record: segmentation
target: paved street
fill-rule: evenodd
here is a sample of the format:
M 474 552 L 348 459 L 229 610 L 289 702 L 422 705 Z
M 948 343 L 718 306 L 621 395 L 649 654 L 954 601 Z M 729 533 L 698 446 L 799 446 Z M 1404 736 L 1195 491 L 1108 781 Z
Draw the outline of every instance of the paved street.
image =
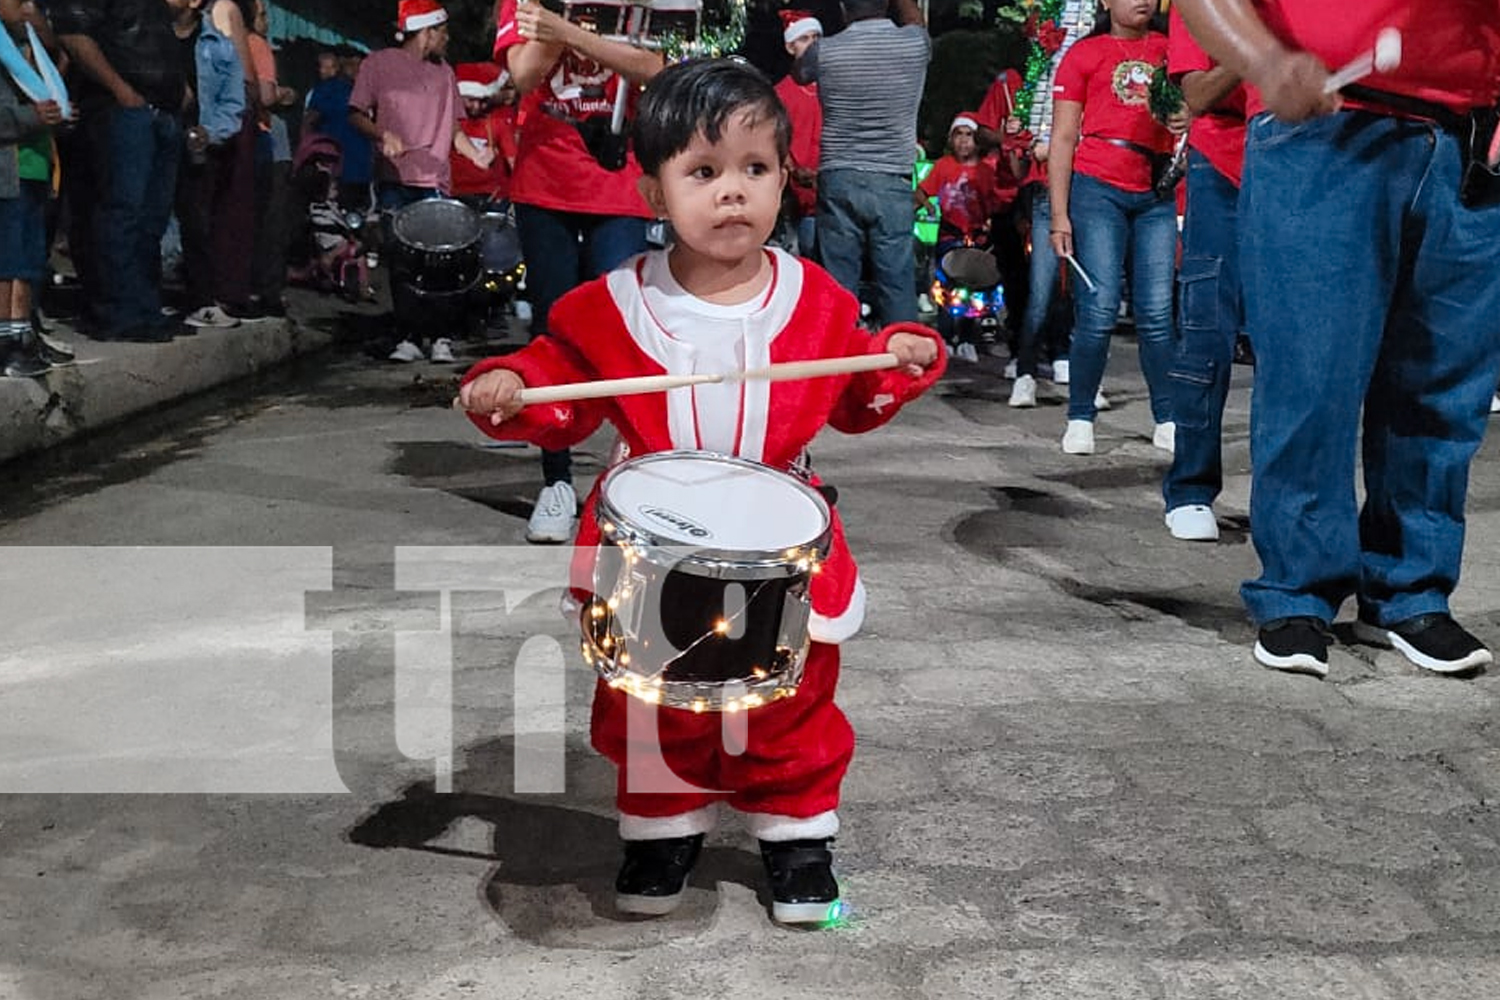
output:
M 865 631 L 845 646 L 840 698 L 859 735 L 835 855 L 851 914 L 829 930 L 787 931 L 768 920 L 754 845 L 730 816 L 711 840 L 683 908 L 664 920 L 621 919 L 609 905 L 617 855 L 610 770 L 586 748 L 588 677 L 556 608 L 565 551 L 524 546 L 525 517 L 539 481 L 534 450 L 492 447 L 446 407 L 458 368 L 391 365 L 335 350 L 260 385 L 194 401 L 50 458 L 7 468 L 0 510 L 0 706 L 0 958 L 0 999 L 23 1000 L 856 997 L 1027 1000 L 1456 1000 L 1500 996 L 1500 673 L 1455 680 L 1420 674 L 1393 653 L 1341 644 L 1327 681 L 1270 673 L 1253 664 L 1236 586 L 1256 565 L 1246 531 L 1248 369 L 1236 369 L 1224 538 L 1217 546 L 1172 542 L 1161 522 L 1161 469 L 1131 339 L 1117 337 L 1096 457 L 1062 455 L 1063 390 L 1044 382 L 1042 407 L 1011 411 L 997 361 L 955 365 L 941 389 L 871 436 L 825 438 L 813 457 L 838 499 L 871 599 Z M 1492 440 L 1476 465 L 1466 575 L 1454 609 L 1484 639 L 1500 644 L 1500 457 Z M 593 478 L 610 442 L 601 435 L 583 453 L 579 472 Z

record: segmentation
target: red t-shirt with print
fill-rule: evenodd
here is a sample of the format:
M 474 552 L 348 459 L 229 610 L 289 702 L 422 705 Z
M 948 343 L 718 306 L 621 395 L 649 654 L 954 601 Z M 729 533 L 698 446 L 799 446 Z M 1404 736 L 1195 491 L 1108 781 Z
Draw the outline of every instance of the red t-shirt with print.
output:
M 649 218 L 653 215 L 636 189 L 641 170 L 632 152 L 624 168 L 615 172 L 602 168 L 588 151 L 572 120 L 611 114 L 620 79 L 613 71 L 566 49 L 546 78 L 523 98 L 520 114 L 524 121 L 510 187 L 511 200 L 547 209 L 603 215 Z M 508 49 L 523 42 L 515 22 L 516 0 L 499 0 L 496 7 L 497 32 L 494 49 L 494 60 L 506 66 Z M 627 120 L 640 90 L 627 84 Z
M 1145 154 L 1104 141 L 1109 138 L 1129 141 L 1158 152 L 1170 152 L 1173 146 L 1172 134 L 1151 116 L 1148 105 L 1150 83 L 1156 68 L 1166 63 L 1167 36 L 1152 31 L 1141 39 L 1124 39 L 1105 34 L 1082 39 L 1069 49 L 1055 74 L 1054 100 L 1082 103 L 1081 138 L 1075 154 L 1074 170 L 1126 191 L 1143 192 L 1151 190 L 1151 162 Z
M 1210 111 L 1194 117 L 1189 132 L 1189 145 L 1200 152 L 1217 170 L 1239 187 L 1243 167 L 1246 125 L 1246 86 L 1240 83 Z M 1169 26 L 1168 70 L 1174 80 L 1179 82 L 1189 72 L 1206 72 L 1214 68 L 1215 63 L 1190 35 L 1178 9 L 1174 7 L 1171 12 Z
M 933 168 L 919 186 L 919 190 L 928 197 L 937 196 L 941 213 L 940 231 L 945 235 L 962 236 L 975 235 L 983 230 L 996 210 L 994 170 L 983 160 L 962 164 L 951 155 L 945 155 L 934 163 Z
M 1331 4 L 1323 0 L 1256 0 L 1260 15 L 1272 32 L 1291 47 L 1308 51 L 1334 70 L 1374 48 L 1379 31 L 1390 26 L 1402 32 L 1402 58 L 1397 68 L 1389 74 L 1374 74 L 1358 82 L 1364 86 L 1429 101 L 1459 112 L 1494 104 L 1500 95 L 1500 5 L 1493 0 L 1362 0 L 1358 3 Z M 1250 112 L 1252 116 L 1264 107 L 1252 93 Z
M 801 85 L 789 73 L 774 86 L 788 112 L 792 129 L 790 149 L 791 160 L 795 166 L 816 171 L 819 163 L 822 122 L 822 111 L 816 83 Z M 817 191 L 815 187 L 799 185 L 793 181 L 791 186 L 802 217 L 815 215 Z

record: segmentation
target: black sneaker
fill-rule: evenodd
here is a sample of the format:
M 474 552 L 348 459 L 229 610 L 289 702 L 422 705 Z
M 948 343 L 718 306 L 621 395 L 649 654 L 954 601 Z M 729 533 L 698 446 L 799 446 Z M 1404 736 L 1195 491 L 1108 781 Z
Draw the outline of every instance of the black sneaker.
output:
M 1326 622 L 1312 616 L 1296 616 L 1269 621 L 1260 628 L 1254 650 L 1254 658 L 1264 666 L 1274 669 L 1323 677 L 1328 674 L 1328 648 L 1333 638 Z
M 759 841 L 772 896 L 772 917 L 780 923 L 821 924 L 838 918 L 839 888 L 832 871 L 828 838 L 777 842 Z
M 20 338 L 7 338 L 0 342 L 0 369 L 6 377 L 23 378 L 34 378 L 46 374 L 53 367 L 39 355 L 33 347 L 22 342 Z
M 1493 654 L 1482 642 L 1462 627 L 1448 613 L 1429 613 L 1412 617 L 1390 626 L 1378 626 L 1362 621 L 1356 622 L 1355 633 L 1361 640 L 1387 648 L 1393 647 L 1418 667 L 1438 673 L 1462 673 L 1493 662 Z
M 704 840 L 703 834 L 687 837 L 626 841 L 624 846 L 625 858 L 616 880 L 616 906 L 621 912 L 655 916 L 670 913 L 678 906 Z

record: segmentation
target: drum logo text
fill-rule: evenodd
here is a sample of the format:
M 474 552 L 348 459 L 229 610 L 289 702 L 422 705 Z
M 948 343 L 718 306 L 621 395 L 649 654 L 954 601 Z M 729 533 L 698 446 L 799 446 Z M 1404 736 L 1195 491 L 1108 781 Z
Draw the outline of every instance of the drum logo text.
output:
M 695 538 L 703 539 L 712 538 L 712 532 L 679 513 L 657 506 L 648 506 L 640 509 L 641 514 L 677 529 Z

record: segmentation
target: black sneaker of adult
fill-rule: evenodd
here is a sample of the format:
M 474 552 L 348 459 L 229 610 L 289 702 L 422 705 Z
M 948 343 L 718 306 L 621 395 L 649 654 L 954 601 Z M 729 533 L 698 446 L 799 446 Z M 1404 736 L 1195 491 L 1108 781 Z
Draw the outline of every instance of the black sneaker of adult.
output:
M 625 858 L 616 880 L 616 906 L 622 912 L 643 915 L 664 915 L 674 910 L 680 902 L 688 879 L 699 855 L 704 839 L 702 834 L 685 837 L 626 841 L 624 846 Z
M 0 369 L 6 377 L 21 378 L 34 378 L 46 374 L 53 367 L 38 355 L 34 347 L 22 342 L 20 338 L 5 338 L 0 345 Z
M 1356 623 L 1356 635 L 1364 641 L 1384 647 L 1393 647 L 1416 666 L 1433 672 L 1449 674 L 1466 672 L 1494 662 L 1492 653 L 1479 639 L 1467 631 L 1447 613 L 1428 613 L 1409 618 L 1389 626 L 1373 625 L 1362 620 Z
M 1328 648 L 1333 638 L 1326 622 L 1312 616 L 1295 616 L 1268 621 L 1260 628 L 1254 650 L 1254 658 L 1268 668 L 1323 677 L 1328 673 Z
M 772 917 L 780 923 L 823 924 L 838 917 L 839 888 L 831 867 L 830 838 L 772 842 L 759 841 L 772 897 Z

